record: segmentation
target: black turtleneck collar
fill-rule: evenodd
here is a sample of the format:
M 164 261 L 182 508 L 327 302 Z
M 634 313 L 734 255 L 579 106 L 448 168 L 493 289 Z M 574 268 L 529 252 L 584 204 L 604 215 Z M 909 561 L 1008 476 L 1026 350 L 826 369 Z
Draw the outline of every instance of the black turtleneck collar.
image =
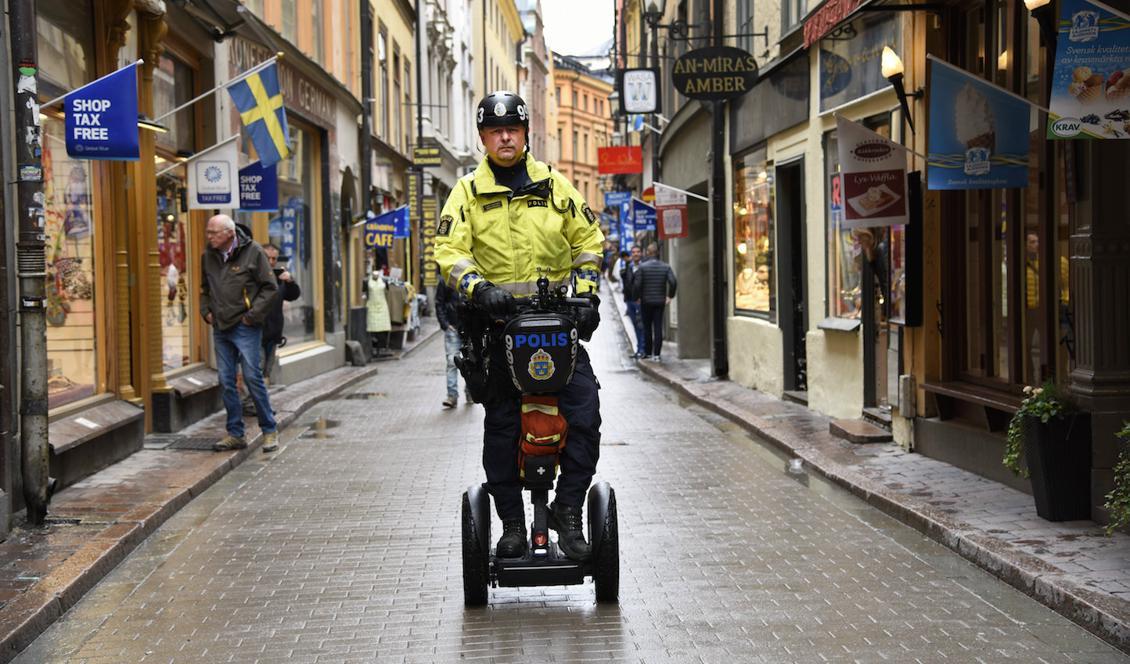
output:
M 512 193 L 518 191 L 523 187 L 531 182 L 527 167 L 528 152 L 517 162 L 513 166 L 505 167 L 494 164 L 488 156 L 487 162 L 493 173 L 497 184 L 509 188 Z

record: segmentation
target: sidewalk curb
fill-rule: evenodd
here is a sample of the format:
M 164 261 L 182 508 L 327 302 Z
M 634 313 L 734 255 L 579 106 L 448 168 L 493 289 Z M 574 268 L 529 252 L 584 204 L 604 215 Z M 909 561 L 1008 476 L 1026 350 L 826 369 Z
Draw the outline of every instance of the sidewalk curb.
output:
M 644 373 L 692 400 L 764 439 L 780 450 L 801 458 L 809 468 L 895 519 L 917 530 L 1003 581 L 1071 620 L 1122 651 L 1130 654 L 1130 603 L 1080 586 L 1065 579 L 1063 571 L 1034 556 L 1016 550 L 1009 544 L 952 518 L 940 511 L 916 502 L 829 459 L 818 448 L 798 446 L 776 434 L 768 423 L 712 399 L 706 391 L 697 389 L 660 365 L 637 361 L 637 367 Z M 621 327 L 630 349 L 633 341 L 625 314 L 620 314 Z M 613 291 L 613 304 L 619 313 L 620 297 Z
M 32 587 L 0 609 L 0 663 L 8 663 L 36 639 L 167 520 L 249 457 L 261 446 L 262 434 L 258 433 L 248 441 L 248 447 L 233 453 L 188 487 L 170 489 L 155 501 L 140 503 L 116 521 L 105 528 Z M 371 364 L 320 391 L 305 394 L 287 407 L 293 408 L 277 417 L 279 430 L 291 425 L 308 409 L 377 374 L 379 365 Z M 414 348 L 430 339 L 428 334 Z

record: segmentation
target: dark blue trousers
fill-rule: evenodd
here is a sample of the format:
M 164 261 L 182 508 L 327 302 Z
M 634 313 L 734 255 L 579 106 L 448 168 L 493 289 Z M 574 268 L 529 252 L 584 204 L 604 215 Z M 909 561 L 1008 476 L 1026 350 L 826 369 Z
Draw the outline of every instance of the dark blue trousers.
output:
M 600 424 L 598 385 L 586 350 L 582 346 L 578 353 L 575 371 L 570 383 L 558 396 L 560 409 L 569 425 L 567 441 L 560 460 L 560 474 L 555 489 L 555 501 L 568 506 L 581 507 L 597 466 L 599 455 Z M 501 519 L 523 518 L 524 511 L 518 465 L 518 443 L 520 428 L 520 396 L 497 400 L 485 405 L 483 464 L 489 489 L 495 500 L 496 511 Z

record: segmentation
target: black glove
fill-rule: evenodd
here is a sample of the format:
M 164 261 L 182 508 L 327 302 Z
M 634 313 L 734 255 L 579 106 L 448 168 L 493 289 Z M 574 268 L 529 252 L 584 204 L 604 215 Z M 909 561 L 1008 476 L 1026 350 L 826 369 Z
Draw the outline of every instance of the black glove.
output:
M 583 307 L 578 310 L 577 328 L 579 337 L 583 341 L 589 341 L 592 335 L 599 325 L 600 321 L 599 309 L 600 301 L 598 296 L 594 294 L 590 294 L 583 297 L 590 299 L 592 303 L 591 307 Z
M 472 299 L 477 306 L 489 313 L 496 316 L 506 316 L 510 311 L 513 295 L 488 281 L 483 281 L 474 288 Z

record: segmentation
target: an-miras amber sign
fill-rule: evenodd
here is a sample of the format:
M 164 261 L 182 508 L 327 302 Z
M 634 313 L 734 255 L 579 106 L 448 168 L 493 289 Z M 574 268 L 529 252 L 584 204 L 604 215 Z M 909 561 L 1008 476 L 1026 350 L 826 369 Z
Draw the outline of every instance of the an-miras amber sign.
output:
M 672 77 L 676 90 L 685 96 L 693 99 L 721 101 L 739 97 L 750 91 L 758 79 L 758 68 L 755 58 L 744 50 L 733 47 L 718 46 L 692 50 L 677 59 L 672 70 Z

